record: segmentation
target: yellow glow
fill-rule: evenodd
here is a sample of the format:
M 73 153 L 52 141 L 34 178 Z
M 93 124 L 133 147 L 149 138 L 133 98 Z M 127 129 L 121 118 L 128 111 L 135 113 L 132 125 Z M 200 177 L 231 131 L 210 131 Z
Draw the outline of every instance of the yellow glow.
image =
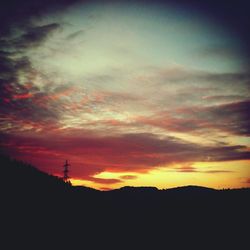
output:
M 103 172 L 93 177 L 107 179 L 121 179 L 122 182 L 111 184 L 101 184 L 83 180 L 75 179 L 71 180 L 73 185 L 81 185 L 91 187 L 97 189 L 114 189 L 126 186 L 154 186 L 160 189 L 170 188 L 179 186 L 192 185 L 196 185 L 219 189 L 226 188 L 240 188 L 248 185 L 244 181 L 247 175 L 250 177 L 250 163 L 249 159 L 244 161 L 216 162 L 197 162 L 190 164 L 197 172 L 180 172 L 181 164 L 176 164 L 166 167 L 158 168 L 157 170 L 153 170 L 147 173 L 137 173 L 131 172 L 123 173 Z M 122 179 L 122 175 L 130 175 L 137 177 L 133 179 Z M 212 172 L 217 171 L 219 172 Z

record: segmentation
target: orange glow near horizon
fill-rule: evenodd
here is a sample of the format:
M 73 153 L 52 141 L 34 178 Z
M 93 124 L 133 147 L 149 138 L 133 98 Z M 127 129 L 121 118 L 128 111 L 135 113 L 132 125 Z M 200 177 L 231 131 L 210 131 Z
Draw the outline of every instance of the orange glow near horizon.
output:
M 134 176 L 134 178 L 124 180 L 122 177 L 125 173 L 104 172 L 93 177 L 104 179 L 121 179 L 122 182 L 109 185 L 106 185 L 90 181 L 72 178 L 71 181 L 72 185 L 89 187 L 101 190 L 107 190 L 120 188 L 124 186 L 133 186 L 137 187 L 144 186 L 153 186 L 159 189 L 164 189 L 182 186 L 191 185 L 204 186 L 217 189 L 230 188 L 236 188 L 249 187 L 250 183 L 244 183 L 245 176 L 249 175 L 249 169 L 250 161 L 236 161 L 232 162 L 197 162 L 191 165 L 193 169 L 189 172 L 187 167 L 185 172 L 181 172 L 181 164 L 173 165 L 172 167 L 160 168 L 157 170 L 153 170 L 148 173 L 126 173 L 126 176 Z

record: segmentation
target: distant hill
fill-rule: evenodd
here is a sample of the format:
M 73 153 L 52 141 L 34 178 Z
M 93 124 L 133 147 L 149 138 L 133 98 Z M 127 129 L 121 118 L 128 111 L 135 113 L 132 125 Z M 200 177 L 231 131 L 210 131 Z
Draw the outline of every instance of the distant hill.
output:
M 190 186 L 161 190 L 154 187 L 124 187 L 106 192 L 79 186 L 75 187 L 63 182 L 60 178 L 43 173 L 29 164 L 14 160 L 4 156 L 0 156 L 0 166 L 2 175 L 1 182 L 1 204 L 2 226 L 7 235 L 13 238 L 30 239 L 37 239 L 36 242 L 50 244 L 55 241 L 57 250 L 61 242 L 63 246 L 67 243 L 79 242 L 88 249 L 121 249 L 120 245 L 129 249 L 143 249 L 151 246 L 151 249 L 166 249 L 170 246 L 177 246 L 181 249 L 193 249 L 196 245 L 205 244 L 212 249 L 225 249 L 232 246 L 231 240 L 238 244 L 236 249 L 242 249 L 241 244 L 247 239 L 243 225 L 249 225 L 249 214 L 250 208 L 249 201 L 250 189 L 217 190 L 204 187 Z

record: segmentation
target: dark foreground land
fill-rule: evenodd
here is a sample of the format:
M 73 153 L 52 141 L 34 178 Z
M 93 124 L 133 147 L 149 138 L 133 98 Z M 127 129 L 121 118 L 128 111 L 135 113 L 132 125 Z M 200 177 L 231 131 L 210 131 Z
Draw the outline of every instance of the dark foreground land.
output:
M 1 226 L 2 232 L 1 237 L 7 244 L 4 249 L 58 249 L 62 248 L 73 249 L 215 249 L 249 249 L 249 233 L 250 189 L 216 190 L 202 187 L 190 186 L 164 190 L 159 190 L 155 188 L 145 187 L 140 188 L 126 187 L 116 190 L 105 192 L 83 187 L 73 187 L 65 183 L 57 177 L 51 176 L 39 171 L 33 167 L 14 160 L 1 156 L 0 160 L 1 176 Z

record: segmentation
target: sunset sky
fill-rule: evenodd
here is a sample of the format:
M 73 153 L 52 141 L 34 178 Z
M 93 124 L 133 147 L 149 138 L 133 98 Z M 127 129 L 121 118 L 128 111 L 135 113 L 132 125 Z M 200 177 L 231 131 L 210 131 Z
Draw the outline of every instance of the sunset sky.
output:
M 244 14 L 240 20 L 232 22 L 222 3 L 217 10 L 214 6 L 198 5 L 195 0 L 191 6 L 182 1 L 180 5 L 173 1 L 52 1 L 37 2 L 28 1 L 24 6 L 16 0 L 14 7 L 6 2 L 5 9 L 1 14 L 5 23 L 0 28 L 0 148 L 3 153 L 30 163 L 47 173 L 61 176 L 65 159 L 69 160 L 71 182 L 75 185 L 83 185 L 105 190 L 127 186 L 155 186 L 159 188 L 165 188 L 188 185 L 198 185 L 216 188 L 250 187 L 250 80 L 248 54 L 244 28 Z M 224 14 L 212 13 L 224 9 Z

